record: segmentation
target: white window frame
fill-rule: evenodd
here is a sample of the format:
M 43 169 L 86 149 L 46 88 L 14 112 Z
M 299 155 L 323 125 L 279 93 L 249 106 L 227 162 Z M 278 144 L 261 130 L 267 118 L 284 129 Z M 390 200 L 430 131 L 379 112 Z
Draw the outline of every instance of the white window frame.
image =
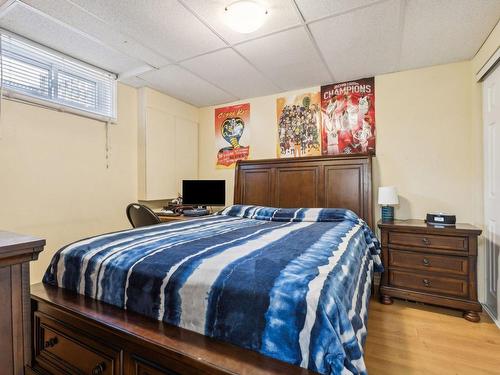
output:
M 100 72 L 110 76 L 114 81 L 112 85 L 110 94 L 112 98 L 111 108 L 113 113 L 109 116 L 81 108 L 77 105 L 72 105 L 71 102 L 63 99 L 53 99 L 54 92 L 50 88 L 58 89 L 54 82 L 49 82 L 49 91 L 46 99 L 39 96 L 30 95 L 28 91 L 21 88 L 17 89 L 10 87 L 4 83 L 3 74 L 3 60 L 4 52 L 1 48 L 1 40 L 0 43 L 0 79 L 0 96 L 3 98 L 33 104 L 62 112 L 66 112 L 112 124 L 117 123 L 117 74 L 110 72 L 67 55 L 16 34 L 0 28 L 0 36 L 5 35 L 49 53 L 76 64 L 81 68 Z M 41 63 L 36 60 L 32 60 L 29 64 L 37 66 L 43 69 L 49 68 L 49 81 L 57 81 L 58 67 L 54 66 L 47 66 Z M 86 80 L 86 77 L 81 77 L 70 71 L 65 71 L 66 74 L 73 75 L 79 79 Z M 29 57 L 23 56 L 17 56 L 18 61 L 29 60 Z M 102 90 L 102 83 L 100 86 L 98 81 L 94 81 L 97 85 L 97 90 Z

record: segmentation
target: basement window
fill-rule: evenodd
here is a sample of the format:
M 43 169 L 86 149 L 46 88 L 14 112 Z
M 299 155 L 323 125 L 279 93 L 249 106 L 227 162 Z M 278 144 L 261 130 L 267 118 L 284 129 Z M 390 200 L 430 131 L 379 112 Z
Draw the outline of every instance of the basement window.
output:
M 108 122 L 116 122 L 116 75 L 105 71 L 15 35 L 1 31 L 0 38 L 0 72 L 3 96 L 10 98 L 53 108 L 61 111 L 70 112 Z

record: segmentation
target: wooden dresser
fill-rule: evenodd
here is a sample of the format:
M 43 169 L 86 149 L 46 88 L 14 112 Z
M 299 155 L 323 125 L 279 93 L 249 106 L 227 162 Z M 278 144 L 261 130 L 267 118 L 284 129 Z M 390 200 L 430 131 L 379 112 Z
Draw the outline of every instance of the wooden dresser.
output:
M 31 356 L 30 296 L 29 262 L 38 258 L 38 254 L 42 251 L 45 244 L 45 240 L 4 231 L 0 231 L 0 353 L 0 374 L 11 375 L 24 375 L 24 365 L 29 364 Z
M 477 238 L 481 234 L 481 230 L 471 225 L 465 224 L 458 224 L 453 227 L 443 227 L 439 228 L 428 225 L 423 220 L 396 220 L 391 222 L 385 222 L 379 221 L 378 225 L 381 230 L 382 255 L 385 271 L 382 276 L 380 287 L 381 302 L 385 304 L 393 304 L 392 297 L 394 297 L 463 310 L 465 319 L 474 322 L 479 322 L 480 318 L 478 313 L 483 309 L 477 300 Z

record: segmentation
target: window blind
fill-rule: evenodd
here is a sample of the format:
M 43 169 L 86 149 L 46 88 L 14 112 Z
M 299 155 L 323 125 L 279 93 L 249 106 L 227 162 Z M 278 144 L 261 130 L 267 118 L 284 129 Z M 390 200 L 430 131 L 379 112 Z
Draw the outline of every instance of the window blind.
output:
M 32 99 L 38 103 L 42 102 L 62 110 L 73 111 L 109 122 L 114 122 L 116 118 L 116 75 L 106 72 L 21 38 L 2 31 L 0 35 L 0 48 L 3 92 L 7 96 L 20 97 L 26 100 Z

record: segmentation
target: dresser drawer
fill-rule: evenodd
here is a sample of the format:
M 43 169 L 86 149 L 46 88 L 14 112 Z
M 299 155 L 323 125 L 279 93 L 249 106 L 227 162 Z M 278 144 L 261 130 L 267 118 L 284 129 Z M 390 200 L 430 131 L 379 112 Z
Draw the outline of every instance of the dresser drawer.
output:
M 156 366 L 144 363 L 138 360 L 135 364 L 135 375 L 180 375 L 179 373 L 163 368 Z
M 444 236 L 427 234 L 396 232 L 389 232 L 388 240 L 389 244 L 407 246 L 413 246 L 427 248 L 432 248 L 459 251 L 468 251 L 468 241 L 467 237 L 457 236 Z
M 432 254 L 421 252 L 400 251 L 391 249 L 389 252 L 389 267 L 395 267 L 406 268 L 414 270 L 423 270 L 431 272 L 461 275 L 466 276 L 468 273 L 468 258 L 464 257 L 441 255 Z
M 396 270 L 389 270 L 389 282 L 391 286 L 399 287 L 432 293 L 448 295 L 459 297 L 468 297 L 468 287 L 467 280 L 458 278 L 430 275 L 414 272 L 408 272 Z
M 121 365 L 121 355 L 120 351 L 106 346 L 99 342 L 75 331 L 42 314 L 35 313 L 36 345 L 36 353 L 35 360 L 42 367 L 53 373 L 69 374 L 110 375 L 119 374 Z

